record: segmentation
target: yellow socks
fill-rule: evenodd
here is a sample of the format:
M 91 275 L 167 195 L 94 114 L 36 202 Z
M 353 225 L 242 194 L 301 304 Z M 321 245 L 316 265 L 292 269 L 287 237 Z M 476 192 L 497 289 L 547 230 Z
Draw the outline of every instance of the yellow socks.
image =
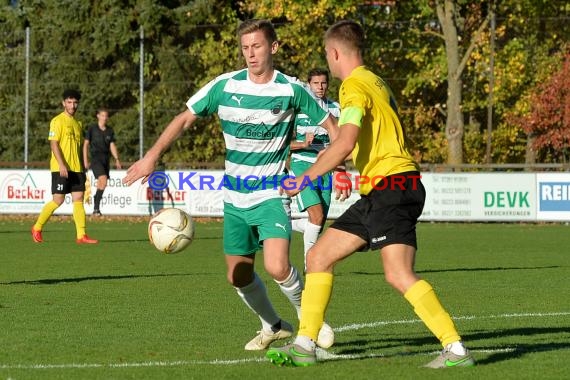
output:
M 310 273 L 306 275 L 306 281 L 305 288 L 302 294 L 301 304 L 302 316 L 301 314 L 300 325 L 298 335 L 309 337 L 316 342 L 319 332 L 324 320 L 324 314 L 329 302 L 332 293 L 333 275 L 329 273 Z
M 429 329 L 440 341 L 444 347 L 448 344 L 460 340 L 460 337 L 451 318 L 439 301 L 433 289 L 429 283 L 423 280 L 420 280 L 407 290 L 404 296 L 414 308 L 416 313 Z
M 73 201 L 73 216 L 76 228 L 77 239 L 82 238 L 86 233 L 85 229 L 86 227 L 86 216 L 84 207 L 82 201 Z
M 86 216 L 82 201 L 73 201 L 73 216 L 76 228 L 76 234 L 78 239 L 82 238 L 86 234 L 85 230 L 86 222 Z M 35 224 L 33 229 L 41 231 L 46 222 L 47 222 L 54 212 L 59 206 L 57 203 L 52 200 L 44 205 L 41 211 Z
M 52 201 L 46 203 L 42 209 L 34 226 L 34 230 L 40 231 L 43 229 L 43 225 L 45 225 L 54 212 L 59 206 L 57 203 L 52 200 Z
M 439 301 L 431 285 L 424 280 L 420 280 L 407 290 L 404 296 L 414 308 L 415 312 L 430 330 L 440 341 L 444 347 L 448 344 L 461 340 L 459 335 L 451 318 Z M 324 320 L 324 314 L 331 297 L 333 280 L 333 275 L 329 273 L 308 273 L 306 277 L 305 289 L 302 294 L 301 305 L 302 313 L 298 335 L 308 337 L 316 341 L 320 329 Z

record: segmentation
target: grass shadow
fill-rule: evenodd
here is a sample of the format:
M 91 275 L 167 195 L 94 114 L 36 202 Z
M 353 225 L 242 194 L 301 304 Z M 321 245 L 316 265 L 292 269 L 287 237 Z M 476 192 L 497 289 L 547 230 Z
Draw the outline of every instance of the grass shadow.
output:
M 476 272 L 495 271 L 518 270 L 530 270 L 553 269 L 558 269 L 564 266 L 556 266 L 551 266 L 527 267 L 493 267 L 485 268 L 481 267 L 477 268 L 462 268 L 440 269 L 434 269 L 416 270 L 415 273 L 434 273 L 457 272 Z M 382 275 L 385 273 L 382 271 L 373 272 L 357 271 L 351 271 L 353 272 L 341 273 L 337 274 L 334 276 L 359 275 Z
M 137 275 L 126 275 L 104 276 L 91 276 L 72 278 L 49 279 L 27 280 L 4 282 L 0 282 L 0 285 L 49 285 L 65 283 L 77 283 L 85 281 L 94 281 L 105 280 L 103 281 L 143 278 L 168 277 L 185 276 L 210 275 L 214 273 L 174 273 L 170 274 L 159 274 Z
M 484 352 L 491 351 L 489 355 L 485 357 L 478 355 L 477 364 L 482 365 L 520 358 L 528 354 L 564 350 L 570 350 L 570 341 L 564 342 L 540 343 L 510 343 L 498 342 L 497 346 L 477 345 L 477 341 L 486 340 L 501 340 L 501 338 L 522 336 L 555 335 L 570 334 L 570 327 L 526 327 L 522 328 L 505 329 L 472 333 L 468 334 L 462 334 L 462 337 L 467 344 L 469 349 L 475 352 L 480 351 Z M 375 339 L 365 338 L 342 342 L 335 342 L 335 355 L 345 356 L 358 355 L 364 358 L 376 355 L 384 358 L 422 354 L 429 355 L 438 349 L 436 338 L 429 336 L 405 339 L 397 338 L 387 338 Z M 402 352 L 401 347 L 427 347 L 435 346 L 435 349 L 412 349 Z M 398 352 L 383 353 L 381 354 L 377 352 L 399 348 Z

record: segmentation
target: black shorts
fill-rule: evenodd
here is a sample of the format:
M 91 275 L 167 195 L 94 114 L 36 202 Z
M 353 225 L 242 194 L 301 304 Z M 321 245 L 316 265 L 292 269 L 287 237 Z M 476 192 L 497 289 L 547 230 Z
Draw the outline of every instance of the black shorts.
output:
M 68 178 L 61 177 L 59 172 L 52 172 L 52 194 L 68 194 L 74 192 L 84 192 L 85 190 L 86 174 L 82 172 L 76 172 L 68 171 Z
M 425 203 L 426 192 L 421 180 L 420 173 L 415 171 L 397 174 L 383 178 L 368 195 L 363 196 L 343 213 L 330 227 L 338 229 L 358 236 L 367 242 L 362 251 L 370 249 L 376 250 L 391 244 L 405 244 L 417 248 L 416 229 L 417 221 L 421 214 Z
M 91 169 L 95 178 L 97 178 L 104 175 L 108 177 L 109 177 L 110 169 L 110 164 L 109 160 L 97 159 L 92 159 L 91 165 Z

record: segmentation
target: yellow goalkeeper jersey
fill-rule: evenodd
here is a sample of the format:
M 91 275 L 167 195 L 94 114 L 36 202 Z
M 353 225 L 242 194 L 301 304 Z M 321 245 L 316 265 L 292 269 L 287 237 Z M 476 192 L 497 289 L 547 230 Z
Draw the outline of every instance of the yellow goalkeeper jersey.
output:
M 372 179 L 376 176 L 387 176 L 410 171 L 419 171 L 419 166 L 413 159 L 407 145 L 405 133 L 401 125 L 398 113 L 397 104 L 391 90 L 381 78 L 363 66 L 359 66 L 343 81 L 339 90 L 339 100 L 341 111 L 339 126 L 348 123 L 357 125 L 360 129 L 358 140 L 352 154 L 354 164 L 360 173 L 361 177 Z M 376 183 L 364 183 L 360 188 L 360 194 L 368 194 Z
M 52 140 L 58 141 L 64 159 L 70 171 L 77 172 L 83 171 L 83 167 L 81 159 L 82 155 L 81 145 L 82 135 L 82 127 L 81 123 L 64 112 L 51 119 L 48 140 Z M 59 172 L 60 168 L 55 156 L 52 151 L 50 162 L 50 171 L 55 172 Z

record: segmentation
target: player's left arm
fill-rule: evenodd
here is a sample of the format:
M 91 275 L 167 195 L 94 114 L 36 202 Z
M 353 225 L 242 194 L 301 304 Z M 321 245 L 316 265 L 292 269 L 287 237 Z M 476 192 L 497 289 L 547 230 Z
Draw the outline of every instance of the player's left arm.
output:
M 84 140 L 82 152 L 83 154 L 83 158 L 84 168 L 86 171 L 89 170 L 90 166 L 89 157 L 89 146 L 90 142 L 89 139 L 85 138 Z
M 121 169 L 122 167 L 119 158 L 118 150 L 115 143 L 113 142 L 110 143 L 110 148 L 111 154 L 113 157 L 115 161 L 116 170 L 117 169 Z

